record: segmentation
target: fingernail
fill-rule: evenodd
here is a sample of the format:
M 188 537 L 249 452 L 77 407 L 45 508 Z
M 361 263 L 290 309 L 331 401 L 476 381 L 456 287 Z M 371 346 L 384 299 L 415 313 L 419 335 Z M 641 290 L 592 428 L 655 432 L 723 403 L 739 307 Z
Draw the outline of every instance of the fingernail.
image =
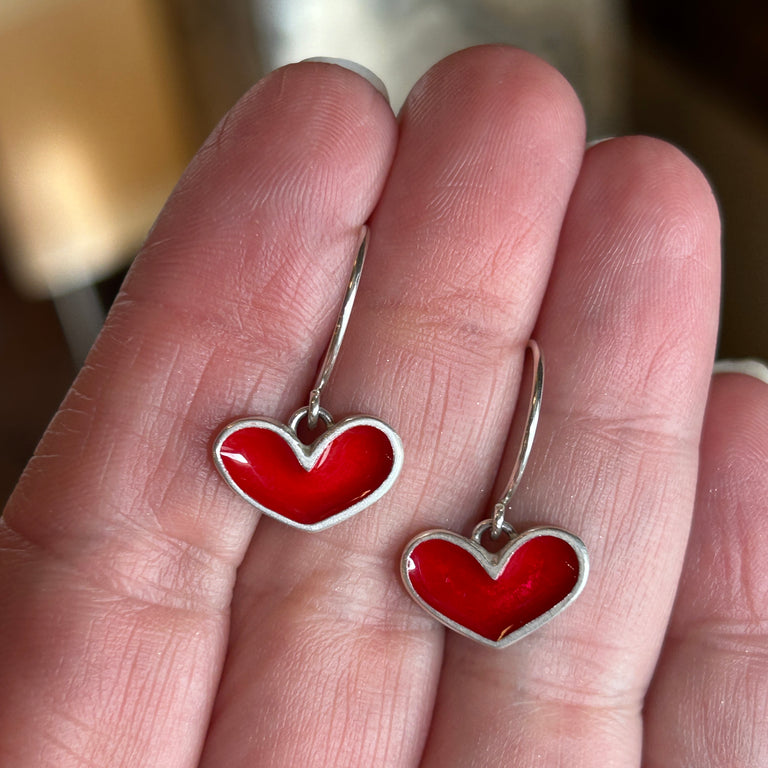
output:
M 589 149 L 601 143 L 614 139 L 616 137 L 610 136 L 606 136 L 608 137 L 604 137 L 591 140 L 586 143 L 586 149 Z
M 727 359 L 715 361 L 713 373 L 738 373 L 754 377 L 767 384 L 768 384 L 768 365 L 763 361 L 756 359 Z
M 302 60 L 304 62 L 314 62 L 330 64 L 342 67 L 351 71 L 363 77 L 378 91 L 383 95 L 385 99 L 389 102 L 389 96 L 386 87 L 381 79 L 371 71 L 358 63 L 346 59 L 327 57 L 313 57 Z

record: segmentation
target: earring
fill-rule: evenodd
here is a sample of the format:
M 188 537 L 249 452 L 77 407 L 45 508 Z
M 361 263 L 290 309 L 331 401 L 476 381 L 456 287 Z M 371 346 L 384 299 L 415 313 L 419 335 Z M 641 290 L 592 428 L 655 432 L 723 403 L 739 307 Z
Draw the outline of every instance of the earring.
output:
M 226 426 L 216 438 L 213 448 L 213 461 L 223 478 L 236 493 L 263 513 L 299 529 L 315 531 L 325 529 L 351 517 L 380 499 L 393 485 L 402 467 L 403 451 L 400 437 L 389 425 L 371 416 L 357 415 L 335 422 L 329 412 L 320 406 L 320 399 L 335 365 L 356 295 L 368 245 L 368 228 L 363 226 L 362 237 L 337 322 L 309 398 L 309 404 L 297 410 L 285 425 L 268 417 L 243 418 Z M 325 428 L 314 441 L 307 444 L 297 435 L 300 429 L 315 431 L 318 427 Z
M 537 343 L 531 339 L 528 345 L 533 357 L 534 381 L 524 434 L 509 486 L 494 507 L 491 518 L 478 523 L 469 539 L 448 530 L 429 530 L 417 536 L 406 546 L 401 559 L 401 574 L 406 590 L 421 607 L 452 630 L 486 645 L 499 648 L 508 646 L 542 626 L 573 602 L 585 586 L 589 569 L 588 553 L 584 544 L 577 536 L 556 527 L 535 527 L 518 534 L 505 517 L 509 503 L 520 481 L 529 457 L 538 422 L 543 386 L 544 363 Z M 486 533 L 493 542 L 506 536 L 507 542 L 491 551 L 482 544 Z

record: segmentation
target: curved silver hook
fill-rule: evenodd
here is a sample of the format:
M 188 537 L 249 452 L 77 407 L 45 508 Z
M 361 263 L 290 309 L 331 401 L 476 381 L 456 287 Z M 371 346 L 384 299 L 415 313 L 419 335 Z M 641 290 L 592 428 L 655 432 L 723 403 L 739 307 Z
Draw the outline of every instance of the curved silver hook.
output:
M 307 422 L 309 429 L 315 429 L 320 413 L 320 399 L 322 392 L 329 380 L 338 356 L 342 341 L 347 327 L 358 288 L 369 241 L 369 231 L 367 226 L 363 225 L 361 232 L 361 238 L 358 250 L 334 330 L 330 340 L 313 387 L 310 393 L 307 411 Z
M 533 382 L 525 427 L 523 433 L 521 444 L 512 473 L 510 482 L 506 490 L 494 507 L 490 535 L 495 541 L 506 527 L 505 515 L 508 505 L 520 482 L 530 456 L 539 418 L 543 390 L 544 368 L 544 360 L 537 342 L 532 339 L 527 343 L 527 349 L 531 349 L 533 366 Z

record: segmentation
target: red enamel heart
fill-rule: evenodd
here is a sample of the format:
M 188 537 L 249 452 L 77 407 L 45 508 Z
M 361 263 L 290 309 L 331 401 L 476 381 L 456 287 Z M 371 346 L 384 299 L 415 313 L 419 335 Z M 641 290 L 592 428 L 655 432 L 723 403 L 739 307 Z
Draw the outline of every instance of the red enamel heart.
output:
M 390 488 L 402 466 L 402 450 L 399 437 L 388 425 L 372 417 L 354 416 L 332 425 L 310 446 L 299 441 L 293 428 L 266 418 L 240 420 L 226 427 L 217 439 L 214 448 L 214 460 L 223 477 L 242 497 L 265 513 L 294 526 L 310 530 L 326 528 L 357 513 L 378 499 Z
M 420 605 L 449 627 L 476 640 L 497 647 L 509 645 L 547 622 L 574 600 L 585 584 L 588 570 L 586 550 L 579 538 L 558 528 L 533 528 L 514 538 L 498 553 L 491 554 L 474 539 L 468 539 L 449 531 L 429 531 L 415 538 L 404 551 L 401 572 L 407 589 Z

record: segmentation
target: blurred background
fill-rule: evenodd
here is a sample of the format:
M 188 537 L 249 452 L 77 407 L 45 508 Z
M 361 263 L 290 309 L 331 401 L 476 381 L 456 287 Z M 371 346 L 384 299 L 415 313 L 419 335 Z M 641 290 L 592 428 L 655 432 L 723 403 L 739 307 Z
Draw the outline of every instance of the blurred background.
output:
M 724 293 L 720 356 L 768 358 L 768 261 L 766 257 L 768 173 L 768 3 L 759 0 L 397 0 L 0 0 L 0 362 L 0 501 L 4 501 L 85 356 L 131 260 L 185 164 L 221 116 L 254 81 L 274 67 L 313 56 L 341 57 L 360 62 L 384 79 L 396 110 L 419 75 L 446 53 L 477 43 L 504 42 L 531 50 L 554 64 L 571 80 L 585 105 L 591 139 L 632 132 L 661 136 L 684 148 L 703 168 L 715 185 L 724 216 Z

